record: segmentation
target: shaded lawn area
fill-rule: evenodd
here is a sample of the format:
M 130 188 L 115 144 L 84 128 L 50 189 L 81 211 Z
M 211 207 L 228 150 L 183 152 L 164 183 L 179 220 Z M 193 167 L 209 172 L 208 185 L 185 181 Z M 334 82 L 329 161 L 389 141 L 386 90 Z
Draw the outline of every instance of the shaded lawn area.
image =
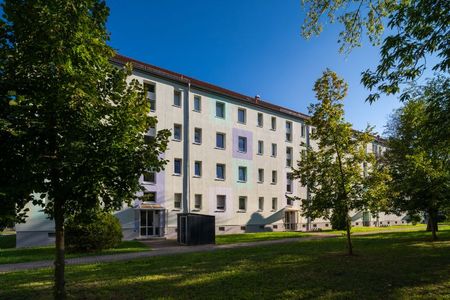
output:
M 366 236 L 354 236 L 355 257 L 343 255 L 345 251 L 345 239 L 338 238 L 235 249 L 157 257 L 126 262 L 73 266 L 67 267 L 67 286 L 70 299 L 144 299 L 153 298 L 176 299 L 278 299 L 343 298 L 376 299 L 443 298 L 449 296 L 450 286 L 450 229 L 439 233 L 440 241 L 431 243 L 429 233 L 421 232 L 386 233 Z M 52 270 L 48 269 L 0 274 L 0 298 L 11 299 L 52 299 Z
M 0 236 L 0 264 L 4 264 L 26 262 L 46 260 L 53 260 L 55 255 L 54 246 L 34 247 L 17 249 L 9 247 L 2 247 L 5 246 L 10 246 L 11 240 L 13 237 L 13 247 L 15 247 L 15 234 L 10 236 Z M 114 254 L 135 252 L 148 251 L 151 249 L 144 244 L 138 241 L 122 241 L 120 245 L 114 249 L 110 249 L 99 252 L 87 253 L 66 253 L 66 258 L 70 258 L 86 256 Z M 6 238 L 6 241 L 2 240 Z
M 264 241 L 269 240 L 273 240 L 287 238 L 297 238 L 302 237 L 309 236 L 309 234 L 304 232 L 261 232 L 257 233 L 250 233 L 236 234 L 216 235 L 216 244 L 228 244 L 248 242 Z

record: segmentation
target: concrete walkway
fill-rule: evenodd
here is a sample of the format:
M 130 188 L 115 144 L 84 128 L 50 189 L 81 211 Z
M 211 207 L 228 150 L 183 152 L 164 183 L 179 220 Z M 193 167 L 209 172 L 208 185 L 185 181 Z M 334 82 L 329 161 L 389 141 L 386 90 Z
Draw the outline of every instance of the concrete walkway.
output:
M 324 232 L 308 232 L 309 236 L 294 238 L 288 238 L 273 240 L 249 242 L 221 245 L 182 246 L 177 244 L 175 240 L 156 240 L 142 241 L 152 249 L 148 251 L 107 255 L 72 258 L 66 259 L 66 265 L 94 264 L 108 262 L 126 261 L 143 258 L 187 253 L 202 252 L 208 252 L 225 249 L 232 249 L 268 245 L 290 243 L 330 238 L 341 237 L 343 234 L 332 234 Z M 53 260 L 40 261 L 10 264 L 4 264 L 0 265 L 0 273 L 23 270 L 27 270 L 53 267 Z M 358 235 L 367 235 L 383 233 L 388 233 L 404 231 L 409 231 L 404 229 L 385 231 L 375 231 L 352 233 L 353 236 Z
M 166 240 L 166 242 L 147 241 L 146 244 L 153 248 L 148 251 L 118 254 L 72 258 L 66 259 L 66 265 L 95 264 L 99 263 L 123 261 L 159 256 L 199 252 L 208 252 L 226 249 L 232 249 L 268 245 L 290 243 L 328 238 L 337 237 L 338 235 L 333 234 L 325 235 L 327 234 L 314 235 L 296 238 L 288 238 L 275 240 L 251 242 L 240 243 L 221 245 L 214 245 L 184 246 L 178 245 L 172 240 Z M 53 267 L 55 261 L 51 260 L 40 261 L 0 265 L 0 273 Z

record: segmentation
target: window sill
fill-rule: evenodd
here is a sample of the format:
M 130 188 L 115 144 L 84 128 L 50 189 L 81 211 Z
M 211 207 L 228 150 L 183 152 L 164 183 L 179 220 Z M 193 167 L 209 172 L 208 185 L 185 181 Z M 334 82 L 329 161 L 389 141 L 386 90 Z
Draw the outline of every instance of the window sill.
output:
M 181 108 L 181 105 L 172 104 L 173 107 Z
M 191 144 L 197 145 L 201 145 L 203 143 L 199 142 L 194 142 Z
M 217 213 L 222 213 L 226 211 L 224 210 L 217 210 L 213 212 Z
M 238 120 L 237 124 L 246 125 L 246 122 L 239 122 Z
M 259 181 L 256 183 L 261 184 L 265 183 L 263 182 L 265 181 Z
M 145 184 L 154 185 L 157 183 L 155 182 L 147 181 L 143 180 L 142 183 Z
M 278 157 L 276 155 L 271 155 L 270 157 L 274 158 Z
M 269 129 L 272 131 L 276 131 L 276 129 L 272 128 Z
M 237 180 L 238 183 L 245 183 L 248 181 L 244 180 Z
M 239 211 L 235 211 L 238 213 L 246 213 L 246 210 L 237 210 Z
M 293 194 L 293 192 L 291 191 L 286 191 L 285 195 L 286 194 Z M 292 205 L 291 204 L 291 206 L 292 206 Z
M 172 176 L 176 176 L 180 177 L 181 175 L 182 174 L 174 173 L 173 172 Z
M 181 209 L 179 208 L 176 208 L 172 209 L 172 211 L 181 211 Z
M 173 138 L 172 141 L 177 142 L 181 142 L 182 140 L 181 139 L 177 139 Z
M 193 178 L 201 178 L 201 175 L 193 175 Z
M 200 209 L 198 208 L 193 209 L 191 210 L 196 212 L 201 211 L 201 207 Z
M 262 128 L 263 128 L 263 125 L 258 125 L 255 127 Z
M 236 152 L 240 153 L 245 154 L 248 152 L 246 151 L 244 151 L 239 150 Z
M 193 109 L 192 111 L 194 112 L 201 113 L 201 110 L 199 110 Z
M 218 181 L 225 181 L 224 177 L 223 179 L 221 178 L 216 178 L 213 180 Z
M 274 185 L 278 184 L 276 183 L 278 182 L 272 182 L 269 184 Z
M 263 156 L 263 153 L 257 153 L 257 155 L 262 156 Z
M 225 150 L 225 148 L 215 147 L 214 148 L 214 149 L 221 150 Z
M 215 117 L 218 119 L 226 120 L 225 119 L 225 117 L 221 117 L 216 115 Z
M 257 212 L 263 212 L 263 210 L 262 209 L 258 209 Z

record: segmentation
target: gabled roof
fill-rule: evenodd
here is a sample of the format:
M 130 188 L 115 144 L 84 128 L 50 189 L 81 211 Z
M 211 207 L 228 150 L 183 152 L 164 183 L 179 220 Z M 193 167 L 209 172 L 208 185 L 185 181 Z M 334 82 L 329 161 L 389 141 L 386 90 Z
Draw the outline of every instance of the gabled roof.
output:
M 163 78 L 180 82 L 185 84 L 190 83 L 192 87 L 222 95 L 227 96 L 239 101 L 256 106 L 266 108 L 266 109 L 281 113 L 304 120 L 311 118 L 308 115 L 264 101 L 263 101 L 256 97 L 252 97 L 241 94 L 215 85 L 190 77 L 146 63 L 118 54 L 114 58 L 110 59 L 114 62 L 121 64 L 130 63 L 133 65 L 134 69 L 162 77 Z

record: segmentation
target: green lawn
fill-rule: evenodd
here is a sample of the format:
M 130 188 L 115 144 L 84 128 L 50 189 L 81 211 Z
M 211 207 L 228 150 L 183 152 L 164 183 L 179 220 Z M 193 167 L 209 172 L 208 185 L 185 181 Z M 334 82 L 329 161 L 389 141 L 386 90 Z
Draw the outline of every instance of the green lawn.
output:
M 55 252 L 53 246 L 37 247 L 15 249 L 7 246 L 15 245 L 15 235 L 8 236 L 0 236 L 0 264 L 4 264 L 45 260 L 50 260 L 54 259 Z M 75 253 L 66 254 L 66 258 L 70 258 L 93 255 L 100 255 L 124 253 L 146 251 L 151 250 L 145 245 L 138 241 L 123 241 L 117 248 L 105 250 L 106 251 L 85 254 Z
M 418 231 L 427 229 L 425 224 L 418 224 L 416 225 L 397 225 L 382 227 L 363 227 L 365 226 L 352 227 L 351 233 L 356 233 L 363 232 L 384 231 L 397 231 L 401 230 L 410 231 Z M 339 234 L 341 233 L 345 233 L 345 231 L 333 230 L 324 230 L 320 232 L 333 233 Z
M 439 231 L 439 241 L 432 243 L 428 232 L 395 232 L 353 237 L 356 256 L 350 257 L 345 255 L 345 241 L 342 237 L 329 239 L 225 250 L 203 253 L 186 254 L 113 263 L 73 266 L 67 267 L 67 287 L 70 298 L 77 299 L 236 299 L 308 299 L 312 298 L 333 299 L 403 299 L 420 298 L 435 299 L 448 298 L 450 294 L 450 229 Z M 48 269 L 0 274 L 0 299 L 50 299 L 52 290 L 52 270 Z
M 228 244 L 248 242 L 271 240 L 287 238 L 295 238 L 308 236 L 309 234 L 302 232 L 261 232 L 257 233 L 252 233 L 234 234 L 220 235 L 216 235 L 216 244 Z

